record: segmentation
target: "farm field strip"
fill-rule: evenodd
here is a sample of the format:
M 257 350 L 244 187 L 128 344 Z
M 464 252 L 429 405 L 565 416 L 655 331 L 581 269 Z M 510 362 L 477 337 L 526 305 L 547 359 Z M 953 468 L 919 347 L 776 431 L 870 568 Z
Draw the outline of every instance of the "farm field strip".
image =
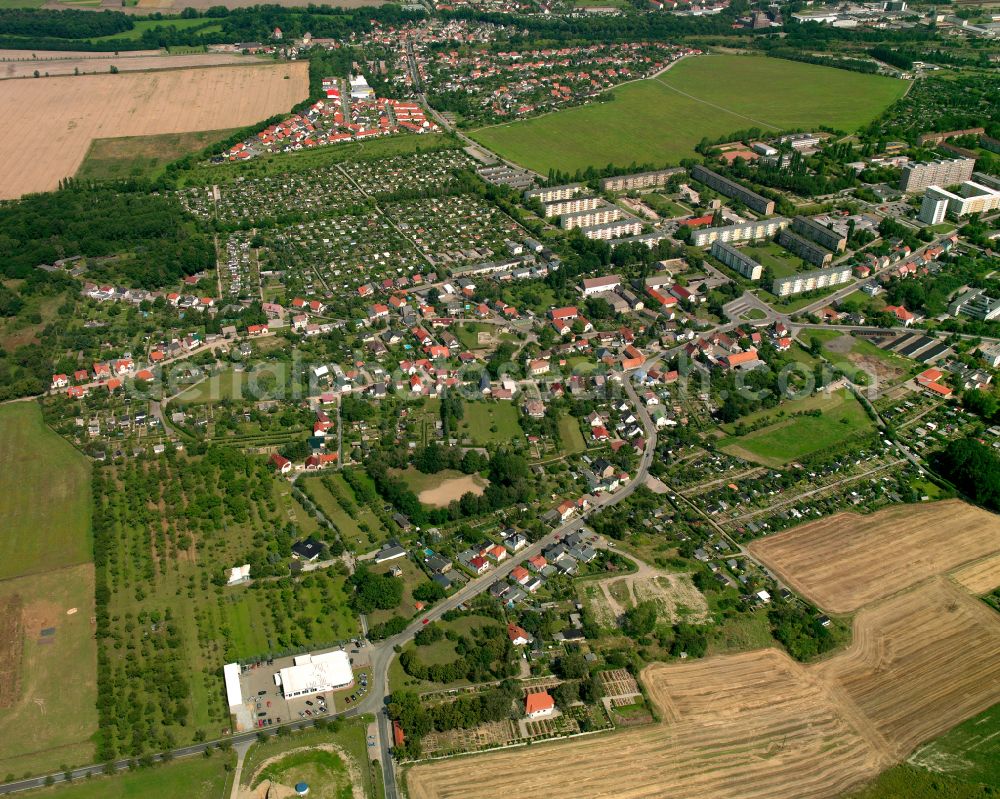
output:
M 993 514 L 955 500 L 938 503 L 891 508 L 863 519 L 853 514 L 839 514 L 751 543 L 748 549 L 782 579 L 827 611 L 838 613 L 851 612 L 870 602 L 890 595 L 930 576 L 950 571 L 967 562 L 1000 551 L 1000 520 Z
M 242 127 L 288 109 L 307 95 L 307 63 L 290 64 L 175 70 L 146 74 L 95 75 L 0 83 L 0 113 L 8 122 L 8 133 L 0 147 L 0 161 L 8 165 L 0 181 L 0 198 L 13 198 L 25 193 L 53 189 L 61 178 L 75 174 L 93 139 Z
M 16 59 L 0 57 L 0 80 L 10 79 L 33 78 L 35 70 L 48 77 L 109 73 L 112 65 L 120 72 L 152 71 L 225 66 L 250 66 L 268 63 L 256 57 L 233 53 L 197 53 L 170 55 L 142 50 L 142 54 L 127 53 L 121 56 L 108 53 L 84 55 L 68 58 L 66 53 L 59 57 L 51 56 L 45 59 Z
M 855 622 L 855 644 L 820 665 L 802 666 L 774 649 L 647 667 L 642 676 L 665 721 L 658 726 L 519 751 L 487 754 L 472 767 L 465 759 L 415 765 L 408 777 L 411 799 L 485 798 L 501 791 L 511 772 L 531 772 L 536 790 L 555 799 L 582 796 L 639 799 L 681 794 L 688 799 L 836 797 L 900 759 L 917 744 L 1000 700 L 1000 619 L 988 608 L 941 577 L 862 611 Z
M 979 561 L 965 566 L 951 574 L 952 578 L 969 591 L 975 594 L 984 594 L 1000 586 L 1000 552 Z

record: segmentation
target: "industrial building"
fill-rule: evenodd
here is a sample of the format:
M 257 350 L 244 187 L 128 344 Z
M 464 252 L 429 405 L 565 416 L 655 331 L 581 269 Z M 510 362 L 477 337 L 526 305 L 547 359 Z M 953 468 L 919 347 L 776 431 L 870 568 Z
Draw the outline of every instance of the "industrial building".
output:
M 968 158 L 956 158 L 954 159 L 938 159 L 928 162 L 909 162 L 903 168 L 899 188 L 905 192 L 917 192 L 925 190 L 930 186 L 948 186 L 963 182 L 971 179 L 976 159 Z
M 987 296 L 984 289 L 969 289 L 963 293 L 949 304 L 948 311 L 952 316 L 964 315 L 976 319 L 984 321 L 991 321 L 1000 317 L 1000 301 Z
M 771 237 L 790 224 L 790 220 L 783 217 L 776 217 L 771 219 L 742 223 L 726 226 L 703 228 L 692 232 L 691 239 L 693 245 L 702 247 L 710 245 L 716 241 L 729 242 L 752 241 Z
M 275 676 L 275 684 L 281 688 L 283 695 L 287 699 L 343 689 L 353 685 L 354 679 L 349 656 L 345 650 L 336 650 L 316 655 L 306 654 L 295 657 L 292 666 L 282 668 Z
M 808 217 L 796 217 L 793 221 L 791 226 L 792 230 L 826 248 L 836 252 L 845 252 L 848 237 Z
M 852 271 L 849 265 L 840 265 L 817 270 L 808 271 L 781 278 L 777 278 L 773 281 L 771 291 L 777 296 L 781 297 L 827 287 L 838 285 L 849 282 L 852 278 Z
M 763 272 L 762 265 L 734 247 L 721 241 L 717 240 L 712 244 L 711 255 L 743 276 L 751 280 L 759 280 Z
M 670 168 L 661 170 L 650 171 L 627 175 L 621 175 L 601 179 L 600 185 L 601 191 L 625 191 L 663 186 L 667 184 L 672 176 L 685 173 L 683 168 Z
M 545 187 L 531 190 L 524 192 L 524 198 L 529 201 L 535 199 L 543 203 L 548 203 L 571 198 L 581 192 L 584 188 L 583 184 L 568 184 L 563 186 Z
M 925 193 L 918 218 L 929 224 L 936 224 L 943 220 L 944 216 L 941 212 L 941 203 L 945 202 L 946 212 L 958 218 L 978 213 L 985 213 L 1000 209 L 1000 191 L 988 187 L 967 179 L 953 192 L 936 185 L 929 186 Z
M 621 284 L 621 276 L 616 274 L 593 278 L 586 278 L 582 280 L 580 291 L 584 297 L 588 297 L 616 290 Z
M 695 165 L 691 170 L 691 176 L 695 179 L 726 196 L 740 201 L 749 208 L 754 211 L 765 215 L 774 213 L 775 204 L 773 200 L 768 199 L 721 175 L 700 165 Z
M 781 246 L 810 263 L 820 267 L 827 267 L 832 261 L 833 254 L 822 246 L 799 235 L 786 228 L 779 233 L 778 242 Z

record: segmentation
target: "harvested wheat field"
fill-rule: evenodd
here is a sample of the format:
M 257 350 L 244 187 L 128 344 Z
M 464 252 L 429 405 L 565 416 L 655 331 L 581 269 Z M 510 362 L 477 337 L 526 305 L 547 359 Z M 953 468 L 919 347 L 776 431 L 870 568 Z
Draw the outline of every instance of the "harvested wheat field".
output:
M 25 193 L 55 189 L 60 179 L 75 174 L 93 139 L 243 127 L 287 110 L 308 95 L 308 64 L 300 62 L 292 64 L 270 64 L 111 75 L 101 75 L 0 82 L 0 117 L 6 121 L 5 134 L 0 146 L 0 161 L 6 167 L 0 174 L 0 198 L 17 197 Z
M 865 517 L 845 512 L 749 544 L 749 551 L 773 570 L 778 577 L 828 612 L 849 613 L 874 600 L 888 596 L 933 575 L 947 572 L 963 564 L 1000 551 L 1000 517 L 958 500 L 951 500 L 932 504 L 897 506 Z
M 486 799 L 510 791 L 520 774 L 531 774 L 532 790 L 551 799 L 650 799 L 672 795 L 692 799 L 819 799 L 837 797 L 903 758 L 913 747 L 1000 700 L 1000 616 L 944 578 L 937 577 L 912 590 L 860 611 L 855 623 L 855 644 L 826 661 L 805 667 L 774 649 L 647 667 L 642 677 L 664 720 L 657 726 L 484 755 L 471 762 L 467 758 L 415 765 L 408 774 L 410 799 Z
M 179 69 L 184 68 L 235 65 L 255 65 L 267 62 L 255 56 L 232 53 L 206 53 L 171 55 L 159 52 L 141 51 L 141 55 L 130 52 L 116 55 L 111 53 L 91 54 L 80 57 L 49 57 L 45 59 L 9 59 L 0 61 L 0 79 L 32 78 L 36 70 L 43 76 L 85 75 L 90 74 L 109 74 L 112 66 L 121 72 Z
M 938 577 L 860 612 L 855 622 L 853 643 L 842 653 L 811 668 L 815 674 L 856 707 L 885 741 L 894 760 L 901 760 L 917 745 L 940 734 L 1000 700 L 1000 615 L 944 577 Z
M 987 593 L 1000 586 L 1000 552 L 991 556 L 965 566 L 950 575 L 962 586 L 971 592 L 978 595 Z

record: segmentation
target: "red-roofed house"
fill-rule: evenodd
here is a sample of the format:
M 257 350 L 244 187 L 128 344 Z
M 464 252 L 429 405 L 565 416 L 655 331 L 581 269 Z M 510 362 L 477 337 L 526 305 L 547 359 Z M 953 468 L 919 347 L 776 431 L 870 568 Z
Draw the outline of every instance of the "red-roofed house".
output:
M 62 388 L 68 386 L 69 382 L 67 375 L 63 374 L 57 374 L 52 377 L 51 388 L 54 389 Z
M 724 356 L 719 360 L 725 368 L 732 369 L 747 364 L 754 363 L 759 361 L 758 355 L 756 349 L 751 349 L 744 352 L 736 353 Z
M 545 691 L 530 693 L 526 696 L 525 709 L 526 716 L 531 719 L 544 718 L 552 715 L 555 709 L 554 699 Z
M 916 315 L 909 311 L 903 306 L 889 306 L 887 305 L 884 310 L 895 315 L 898 320 L 905 326 L 909 326 L 917 319 Z
M 530 578 L 530 573 L 524 566 L 516 566 L 511 573 L 511 578 L 515 580 L 518 584 L 524 585 Z
M 279 473 L 286 474 L 292 471 L 292 462 L 278 453 L 273 453 L 270 457 L 270 461 Z
M 531 636 L 524 629 L 517 625 L 510 623 L 507 627 L 507 633 L 511 643 L 515 646 L 523 646 L 530 642 Z

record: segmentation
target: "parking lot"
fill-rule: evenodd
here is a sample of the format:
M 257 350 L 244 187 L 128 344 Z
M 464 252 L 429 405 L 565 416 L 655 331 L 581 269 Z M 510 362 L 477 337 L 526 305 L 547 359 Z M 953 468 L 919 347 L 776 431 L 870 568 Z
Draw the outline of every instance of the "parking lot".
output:
M 293 665 L 293 657 L 278 658 L 245 667 L 241 673 L 240 682 L 246 712 L 238 714 L 238 729 L 261 728 L 309 717 L 321 717 L 348 709 L 367 692 L 370 673 L 370 666 L 365 650 L 353 647 L 348 649 L 355 681 L 353 687 L 335 692 L 327 692 L 286 699 L 275 682 L 275 675 L 282 669 Z

